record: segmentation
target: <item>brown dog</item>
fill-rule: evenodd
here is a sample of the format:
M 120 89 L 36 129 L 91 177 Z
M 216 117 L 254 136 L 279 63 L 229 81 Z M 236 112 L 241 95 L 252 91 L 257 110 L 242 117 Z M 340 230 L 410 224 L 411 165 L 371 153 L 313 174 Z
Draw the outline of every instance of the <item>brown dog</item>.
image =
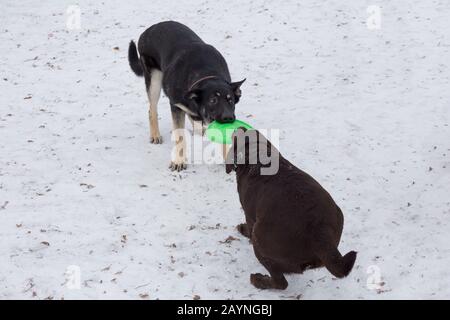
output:
M 301 273 L 306 269 L 324 266 L 335 276 L 340 278 L 348 275 L 353 267 L 356 257 L 356 251 L 351 251 L 343 257 L 337 249 L 343 228 L 343 214 L 330 195 L 317 181 L 282 157 L 277 149 L 262 135 L 257 131 L 240 128 L 233 135 L 233 144 L 226 160 L 226 172 L 236 171 L 238 192 L 247 222 L 238 226 L 240 233 L 251 239 L 256 257 L 271 275 L 251 274 L 250 281 L 256 287 L 262 289 L 284 289 L 289 285 L 283 273 Z M 263 171 L 278 166 L 278 171 L 264 175 Z

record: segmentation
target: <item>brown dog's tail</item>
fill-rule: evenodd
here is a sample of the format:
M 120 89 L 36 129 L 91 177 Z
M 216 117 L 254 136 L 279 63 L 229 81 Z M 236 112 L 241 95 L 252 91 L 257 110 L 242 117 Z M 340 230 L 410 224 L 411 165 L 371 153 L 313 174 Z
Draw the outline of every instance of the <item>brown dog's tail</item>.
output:
M 351 251 L 346 254 L 342 256 L 336 247 L 331 245 L 326 248 L 321 248 L 318 253 L 319 258 L 321 259 L 328 271 L 338 278 L 342 278 L 347 276 L 353 268 L 356 258 L 358 252 Z
M 139 58 L 136 46 L 134 42 L 135 41 L 131 41 L 129 45 L 128 56 L 129 64 L 133 72 L 138 76 L 143 76 L 144 72 Z

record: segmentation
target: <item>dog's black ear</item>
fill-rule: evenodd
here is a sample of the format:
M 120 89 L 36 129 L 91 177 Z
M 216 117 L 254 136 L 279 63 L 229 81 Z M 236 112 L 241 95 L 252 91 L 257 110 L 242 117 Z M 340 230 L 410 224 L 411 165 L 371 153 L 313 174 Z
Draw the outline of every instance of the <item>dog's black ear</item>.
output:
M 243 81 L 234 82 L 230 84 L 235 96 L 235 104 L 238 103 L 240 98 L 242 94 L 240 87 L 246 80 L 246 79 L 241 80 Z
M 192 91 L 188 91 L 185 95 L 185 99 L 189 101 L 193 101 L 197 103 L 200 102 L 201 97 L 201 93 L 200 90 L 190 90 Z

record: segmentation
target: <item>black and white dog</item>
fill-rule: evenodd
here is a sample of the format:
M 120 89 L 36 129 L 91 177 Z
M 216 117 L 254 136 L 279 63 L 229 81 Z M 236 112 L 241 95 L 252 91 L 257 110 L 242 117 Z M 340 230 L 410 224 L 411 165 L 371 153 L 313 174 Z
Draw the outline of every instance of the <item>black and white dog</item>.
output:
M 235 105 L 241 97 L 240 87 L 245 80 L 237 82 L 232 82 L 226 61 L 223 57 L 214 47 L 203 42 L 193 31 L 183 24 L 171 20 L 153 25 L 140 36 L 137 50 L 135 43 L 131 41 L 128 54 L 129 64 L 134 73 L 139 76 L 144 76 L 149 103 L 150 141 L 156 144 L 163 143 L 158 124 L 157 105 L 162 87 L 169 100 L 171 108 L 176 147 L 176 156 L 170 165 L 170 169 L 179 171 L 186 168 L 185 141 L 183 135 L 186 113 L 196 128 L 200 122 L 201 128 L 215 120 L 222 122 L 231 122 L 235 120 Z

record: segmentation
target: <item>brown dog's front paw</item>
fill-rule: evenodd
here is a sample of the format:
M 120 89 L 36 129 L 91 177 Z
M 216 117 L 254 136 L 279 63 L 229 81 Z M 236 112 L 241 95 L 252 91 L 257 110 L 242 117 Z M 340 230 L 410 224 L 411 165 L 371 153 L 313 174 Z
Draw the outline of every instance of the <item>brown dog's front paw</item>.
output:
M 250 281 L 256 288 L 263 289 L 268 289 L 273 288 L 272 280 L 270 276 L 266 275 L 263 275 L 259 273 L 255 273 L 257 274 L 251 274 L 250 277 Z
M 248 238 L 251 238 L 251 233 L 247 224 L 245 223 L 241 223 L 243 224 L 240 224 L 236 227 L 239 232 L 244 236 Z
M 175 171 L 179 172 L 186 169 L 187 168 L 187 164 L 183 162 L 178 163 L 173 161 L 172 161 L 169 166 L 169 168 L 171 171 Z
M 150 143 L 155 144 L 162 144 L 163 141 L 162 136 L 157 136 L 155 137 L 151 137 L 150 139 Z

